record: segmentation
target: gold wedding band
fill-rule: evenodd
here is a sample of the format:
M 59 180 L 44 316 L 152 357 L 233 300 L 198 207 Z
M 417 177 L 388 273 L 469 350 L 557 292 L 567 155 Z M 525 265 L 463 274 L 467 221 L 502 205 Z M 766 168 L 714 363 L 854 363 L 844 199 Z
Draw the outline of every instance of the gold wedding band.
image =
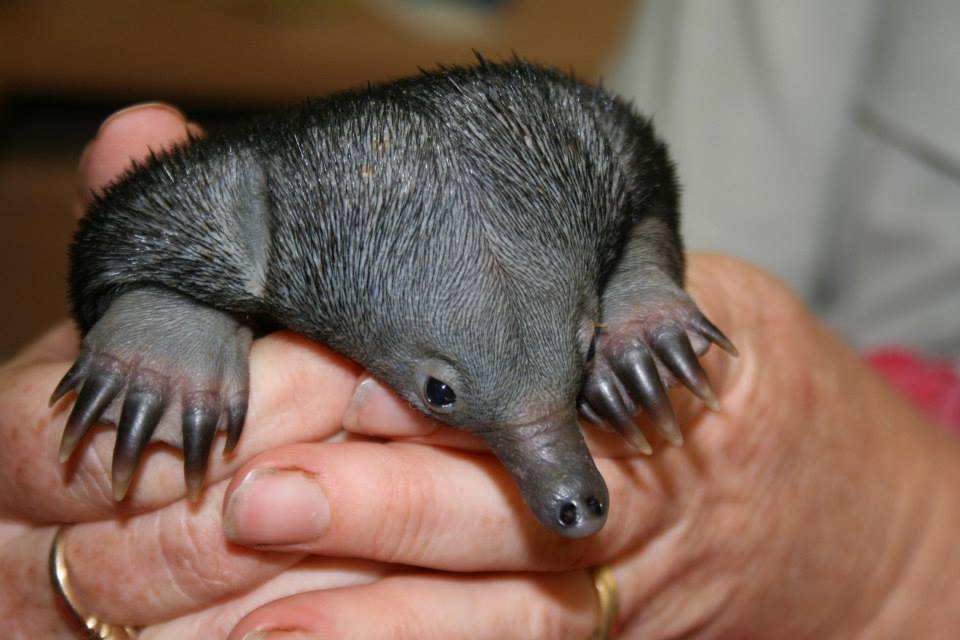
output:
M 139 636 L 139 632 L 136 628 L 105 623 L 93 616 L 81 612 L 75 604 L 75 595 L 72 590 L 69 580 L 69 570 L 66 562 L 64 550 L 64 541 L 68 525 L 59 526 L 52 542 L 49 557 L 49 575 L 54 592 L 64 607 L 75 621 L 85 630 L 84 637 L 93 640 L 134 640 Z
M 619 598 L 618 589 L 615 577 L 610 567 L 606 565 L 599 565 L 593 569 L 592 576 L 597 597 L 599 616 L 598 626 L 590 640 L 609 640 L 619 612 Z

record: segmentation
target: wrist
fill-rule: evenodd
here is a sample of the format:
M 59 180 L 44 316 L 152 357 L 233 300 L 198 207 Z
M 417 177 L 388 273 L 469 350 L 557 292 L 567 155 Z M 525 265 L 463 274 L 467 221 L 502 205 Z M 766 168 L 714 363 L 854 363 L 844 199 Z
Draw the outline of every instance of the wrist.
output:
M 899 560 L 893 567 L 883 600 L 860 634 L 862 638 L 936 637 L 953 637 L 960 624 L 960 547 L 957 534 L 960 529 L 960 443 L 953 437 L 930 427 L 917 437 L 918 450 L 905 453 L 916 456 L 910 463 L 915 468 L 913 481 L 901 511 Z

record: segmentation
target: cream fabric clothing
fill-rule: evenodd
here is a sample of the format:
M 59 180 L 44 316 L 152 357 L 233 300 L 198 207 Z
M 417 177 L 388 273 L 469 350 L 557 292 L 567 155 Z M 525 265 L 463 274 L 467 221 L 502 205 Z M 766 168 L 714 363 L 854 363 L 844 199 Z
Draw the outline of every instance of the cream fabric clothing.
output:
M 638 110 L 654 115 L 656 127 L 672 146 L 684 192 L 684 228 L 689 248 L 714 250 L 744 257 L 782 276 L 841 332 L 858 345 L 905 344 L 960 360 L 960 3 L 950 0 L 844 0 L 645 0 L 637 10 L 631 34 L 606 84 L 635 101 Z

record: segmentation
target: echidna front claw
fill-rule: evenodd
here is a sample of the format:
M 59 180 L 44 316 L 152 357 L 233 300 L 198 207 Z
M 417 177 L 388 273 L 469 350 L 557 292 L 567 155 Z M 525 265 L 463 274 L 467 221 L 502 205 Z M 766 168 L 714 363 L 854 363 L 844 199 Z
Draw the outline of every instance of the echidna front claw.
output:
M 659 359 L 670 371 L 674 376 L 710 407 L 715 410 L 719 408 L 719 401 L 709 382 L 707 376 L 699 362 L 685 331 L 677 329 L 672 329 L 663 332 L 653 340 L 653 348 Z
M 585 405 L 612 427 L 639 450 L 645 453 L 652 453 L 651 446 L 632 419 L 636 407 L 605 361 L 595 360 L 593 369 L 588 375 L 582 394 Z
M 633 348 L 627 349 L 617 361 L 619 376 L 630 393 L 658 429 L 672 444 L 680 447 L 683 443 L 683 437 L 677 425 L 676 417 L 665 387 L 658 373 L 655 360 L 648 349 L 642 344 L 637 343 Z
M 705 316 L 698 310 L 691 315 L 690 323 L 691 328 L 704 338 L 715 344 L 729 354 L 735 357 L 739 355 L 738 350 L 722 331 L 717 327 Z
M 678 446 L 684 443 L 667 391 L 668 384 L 680 382 L 713 409 L 719 408 L 718 399 L 698 358 L 712 343 L 735 355 L 737 351 L 723 333 L 704 316 L 686 294 L 678 289 L 663 291 L 660 298 L 650 301 L 648 315 L 643 306 L 638 307 L 637 316 L 617 321 L 611 320 L 601 326 L 595 337 L 593 361 L 589 365 L 581 396 L 580 410 L 586 417 L 598 416 L 615 428 L 642 451 L 649 451 L 649 445 L 631 418 L 636 406 L 642 407 L 652 422 L 668 441 Z
M 228 405 L 226 409 L 227 415 L 227 437 L 224 448 L 224 454 L 228 454 L 232 452 L 236 446 L 239 440 L 246 417 L 247 409 L 247 392 L 244 388 Z
M 117 430 L 117 435 L 112 464 L 112 479 L 114 500 L 122 500 L 126 495 L 135 470 L 138 466 L 144 450 L 149 442 L 166 408 L 165 380 L 158 379 L 158 376 L 141 374 L 131 384 L 125 397 Z
M 94 423 L 100 419 L 104 412 L 121 390 L 125 382 L 123 372 L 114 362 L 110 362 L 102 368 L 94 364 L 93 369 L 82 383 L 77 399 L 68 419 L 61 441 L 59 456 L 60 462 L 66 462 Z M 58 387 L 57 392 L 61 397 L 68 390 L 80 384 L 82 375 L 72 368 Z
M 60 381 L 49 399 L 48 407 L 52 407 L 68 392 L 78 387 L 86 377 L 90 359 L 86 352 L 82 352 L 76 361 L 67 372 Z
M 184 475 L 189 499 L 194 502 L 198 499 L 206 472 L 212 443 L 215 436 L 220 415 L 220 401 L 218 396 L 209 392 L 199 392 L 185 399 L 182 421 L 184 460 Z

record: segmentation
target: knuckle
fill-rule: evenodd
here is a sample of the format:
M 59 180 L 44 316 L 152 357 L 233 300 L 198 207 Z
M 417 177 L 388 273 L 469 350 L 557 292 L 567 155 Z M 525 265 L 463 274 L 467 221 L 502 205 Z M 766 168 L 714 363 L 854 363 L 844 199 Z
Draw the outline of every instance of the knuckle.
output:
M 161 527 L 158 537 L 159 552 L 166 566 L 171 585 L 188 598 L 202 600 L 212 594 L 218 594 L 234 585 L 243 578 L 237 574 L 232 565 L 217 549 L 218 545 L 207 532 L 218 530 L 207 518 L 199 514 L 193 514 L 188 518 L 182 520 L 172 527 Z

